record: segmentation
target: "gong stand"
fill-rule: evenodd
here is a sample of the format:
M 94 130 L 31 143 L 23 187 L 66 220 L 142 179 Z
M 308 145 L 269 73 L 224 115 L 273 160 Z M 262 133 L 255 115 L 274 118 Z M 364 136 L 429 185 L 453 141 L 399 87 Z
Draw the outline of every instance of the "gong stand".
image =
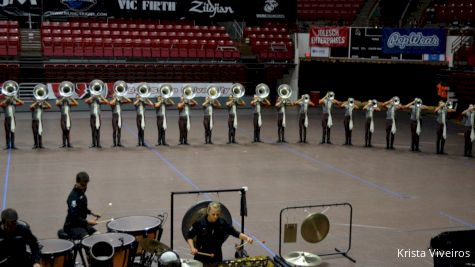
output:
M 333 203 L 335 204 L 330 204 L 312 205 L 302 206 L 286 207 L 280 211 L 279 224 L 279 254 L 280 260 L 285 261 L 282 256 L 281 252 L 282 246 L 282 217 L 284 212 L 288 210 L 297 209 L 317 208 L 334 207 L 345 207 L 345 206 L 349 207 L 349 227 L 348 246 L 346 250 L 342 250 L 335 248 L 335 253 L 317 254 L 321 257 L 325 256 L 338 255 L 345 257 L 351 261 L 356 262 L 352 257 L 348 256 L 348 252 L 349 252 L 351 248 L 352 234 L 352 219 L 353 209 L 350 203 Z
M 241 227 L 241 232 L 244 233 L 245 225 L 245 216 L 247 216 L 246 192 L 246 190 L 248 189 L 243 187 L 244 188 L 234 189 L 209 190 L 187 191 L 171 192 L 171 222 L 170 245 L 172 251 L 173 249 L 174 224 L 174 195 L 182 195 L 197 194 L 195 195 L 210 193 L 220 193 L 237 192 L 241 192 L 240 205 Z M 240 243 L 243 243 L 242 239 Z

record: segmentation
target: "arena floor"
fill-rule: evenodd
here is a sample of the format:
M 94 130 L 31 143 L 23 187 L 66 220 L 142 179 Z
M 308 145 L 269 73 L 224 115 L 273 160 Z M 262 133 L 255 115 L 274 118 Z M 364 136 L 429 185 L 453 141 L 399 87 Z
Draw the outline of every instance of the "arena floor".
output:
M 16 144 L 19 150 L 0 150 L 1 208 L 11 207 L 17 209 L 21 219 L 28 222 L 38 239 L 55 238 L 57 230 L 62 227 L 66 213 L 66 199 L 73 186 L 76 172 L 87 171 L 91 178 L 87 193 L 90 208 L 97 212 L 106 211 L 103 218 L 170 213 L 170 192 L 175 191 L 222 189 L 247 187 L 248 216 L 245 221 L 246 231 L 258 241 L 246 248 L 249 254 L 271 256 L 279 251 L 279 211 L 287 206 L 314 205 L 349 202 L 353 207 L 353 228 L 350 255 L 357 263 L 340 256 L 323 257 L 323 266 L 432 266 L 432 259 L 428 254 L 429 240 L 443 231 L 475 229 L 475 159 L 463 157 L 463 127 L 451 123 L 447 130 L 446 156 L 435 155 L 435 119 L 428 115 L 424 120 L 420 153 L 410 152 L 409 115 L 400 111 L 394 151 L 385 150 L 384 111 L 377 114 L 373 142 L 374 148 L 364 148 L 363 112 L 356 114 L 352 147 L 342 145 L 344 137 L 342 112 L 335 113 L 332 134 L 333 145 L 321 145 L 320 108 L 311 111 L 307 145 L 297 144 L 298 138 L 297 116 L 294 109 L 287 116 L 286 144 L 276 144 L 277 133 L 275 108 L 264 110 L 262 135 L 264 143 L 252 144 L 252 115 L 250 110 L 239 110 L 238 145 L 227 145 L 227 112 L 221 109 L 215 114 L 214 145 L 205 145 L 201 111 L 197 110 L 192 113 L 192 127 L 189 137 L 190 146 L 178 146 L 177 111 L 169 111 L 167 137 L 170 147 L 156 147 L 157 133 L 154 111 L 146 113 L 146 142 L 150 147 L 136 147 L 135 111 L 125 112 L 122 138 L 125 149 L 112 148 L 111 112 L 103 112 L 101 136 L 103 149 L 89 149 L 91 138 L 88 112 L 72 112 L 72 149 L 58 148 L 62 140 L 58 112 L 48 112 L 44 119 L 44 143 L 46 150 L 32 150 L 31 114 L 17 113 Z M 297 230 L 297 243 L 282 243 L 282 253 L 296 250 L 320 254 L 348 247 L 349 209 L 342 207 L 331 207 L 327 209 L 304 209 L 284 213 L 283 223 L 298 223 L 298 228 L 309 213 L 324 211 L 330 221 L 330 231 L 326 239 L 319 243 L 311 244 L 304 241 Z M 176 196 L 174 223 L 174 247 L 182 258 L 192 258 L 180 231 L 183 214 L 198 201 L 209 199 L 220 200 L 230 211 L 239 230 L 239 193 Z M 233 247 L 237 240 L 231 237 L 224 245 L 224 258 L 233 259 Z M 397 254 L 401 251 L 426 251 L 426 257 L 405 257 Z M 170 245 L 170 215 L 164 226 L 163 243 Z M 2 125 L 0 132 L 0 146 L 4 146 L 4 130 Z M 103 223 L 97 227 L 102 233 L 107 231 Z

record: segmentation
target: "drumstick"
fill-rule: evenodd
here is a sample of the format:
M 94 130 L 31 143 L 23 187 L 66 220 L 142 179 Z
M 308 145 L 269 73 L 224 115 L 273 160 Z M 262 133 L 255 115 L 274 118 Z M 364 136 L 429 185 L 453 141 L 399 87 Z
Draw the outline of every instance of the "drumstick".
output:
M 244 243 L 240 245 L 236 245 L 235 248 L 236 249 L 238 249 L 245 246 L 247 244 L 249 244 L 249 242 L 247 241 L 245 242 Z M 264 244 L 267 242 L 264 240 L 260 241 L 256 241 L 261 243 Z
M 98 214 L 101 218 L 104 214 L 107 208 L 112 206 L 112 204 L 110 201 L 108 204 L 104 206 L 101 213 L 98 213 Z
M 114 220 L 114 218 L 111 218 L 107 220 L 97 221 L 96 220 L 96 224 L 106 223 Z
M 214 255 L 212 252 L 211 254 L 202 252 L 196 252 L 196 254 L 197 254 L 210 257 L 214 257 Z

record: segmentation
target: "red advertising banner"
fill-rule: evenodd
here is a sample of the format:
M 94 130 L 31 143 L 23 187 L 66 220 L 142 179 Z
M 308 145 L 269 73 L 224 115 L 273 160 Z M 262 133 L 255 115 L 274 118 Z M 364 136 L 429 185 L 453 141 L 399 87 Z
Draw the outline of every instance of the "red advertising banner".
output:
M 309 46 L 312 47 L 344 47 L 348 46 L 348 41 L 349 31 L 348 27 L 310 27 Z

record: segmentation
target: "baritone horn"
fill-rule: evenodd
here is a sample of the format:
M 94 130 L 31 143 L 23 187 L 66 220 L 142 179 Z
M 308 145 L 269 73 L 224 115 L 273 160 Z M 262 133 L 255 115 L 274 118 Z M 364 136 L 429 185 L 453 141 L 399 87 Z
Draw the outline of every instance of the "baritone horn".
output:
M 147 98 L 149 97 L 151 93 L 151 89 L 150 87 L 147 83 L 143 82 L 138 85 L 137 90 L 138 95 L 142 98 Z
M 210 99 L 215 100 L 220 97 L 221 93 L 219 89 L 214 85 L 209 85 L 207 89 L 207 94 Z
M 269 88 L 266 84 L 262 83 L 256 86 L 255 92 L 257 97 L 262 100 L 263 99 L 264 99 L 268 96 L 270 92 Z
M 74 90 L 73 92 L 74 85 L 72 82 L 68 81 L 63 81 L 59 86 L 59 93 L 62 97 L 66 98 L 67 97 L 72 97 Z
M 245 93 L 245 89 L 243 85 L 239 83 L 236 83 L 232 85 L 231 89 L 231 93 L 234 98 L 239 98 L 243 97 Z
M 160 88 L 160 92 L 161 96 L 165 99 L 172 97 L 173 93 L 173 89 L 171 85 L 167 84 L 162 84 Z
M 190 85 L 185 85 L 182 90 L 183 96 L 186 100 L 192 100 L 195 96 L 196 95 L 195 88 Z
M 3 94 L 8 97 L 16 97 L 18 93 L 19 87 L 18 83 L 14 81 L 10 80 L 7 80 L 2 86 L 2 94 Z
M 447 109 L 453 109 L 453 102 L 451 101 L 447 101 L 446 104 Z
M 283 84 L 279 86 L 277 91 L 279 96 L 280 97 L 285 100 L 289 99 L 291 97 L 292 93 L 292 89 L 289 85 L 285 84 Z
M 113 90 L 117 97 L 123 97 L 127 94 L 128 86 L 126 82 L 119 80 L 121 81 L 116 81 L 113 86 Z
M 34 98 L 38 101 L 43 101 L 47 99 L 48 97 L 48 89 L 46 85 L 40 83 L 35 86 L 33 90 L 33 94 Z

